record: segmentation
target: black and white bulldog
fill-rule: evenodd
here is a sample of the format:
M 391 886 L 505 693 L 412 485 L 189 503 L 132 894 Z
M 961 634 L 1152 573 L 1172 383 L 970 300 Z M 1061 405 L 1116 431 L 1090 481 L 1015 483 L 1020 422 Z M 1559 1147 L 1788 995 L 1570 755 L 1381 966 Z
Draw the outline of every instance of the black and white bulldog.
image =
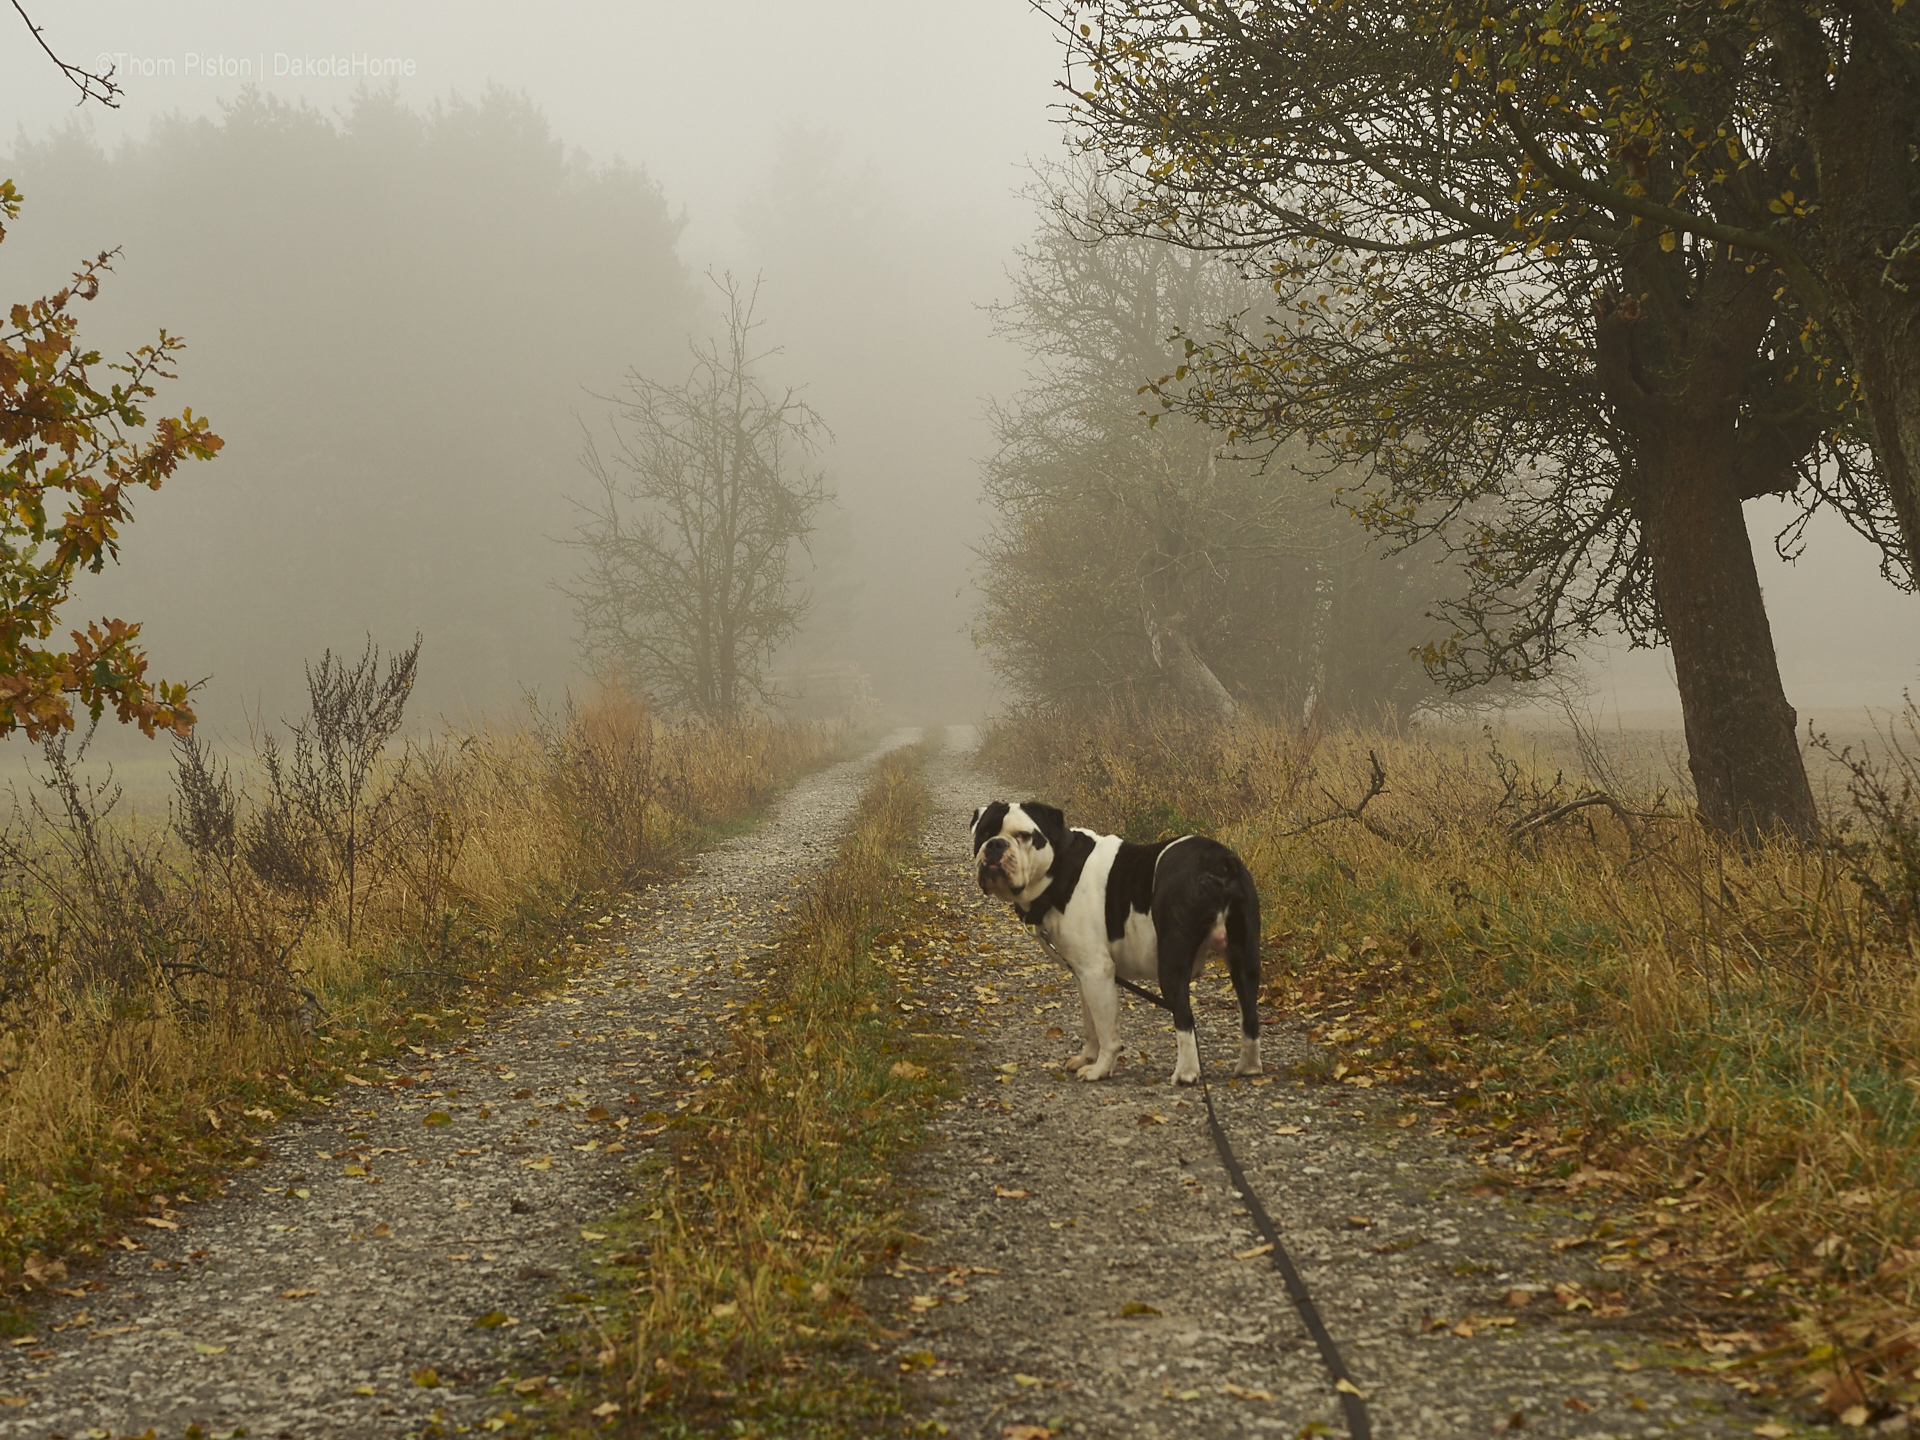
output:
M 1201 1078 L 1188 986 L 1212 955 L 1224 955 L 1242 1016 L 1238 1075 L 1261 1074 L 1257 1002 L 1261 979 L 1259 899 L 1250 872 L 1234 851 L 1213 839 L 1192 835 L 1148 845 L 1067 827 L 1061 810 L 1044 804 L 994 801 L 973 813 L 972 842 L 978 881 L 985 894 L 1010 902 L 1048 951 L 1074 974 L 1080 987 L 1085 1037 L 1082 1051 L 1064 1062 L 1086 1082 L 1107 1077 L 1118 1055 L 1116 975 L 1135 982 L 1156 982 L 1174 1015 L 1178 1045 L 1173 1083 L 1194 1084 Z

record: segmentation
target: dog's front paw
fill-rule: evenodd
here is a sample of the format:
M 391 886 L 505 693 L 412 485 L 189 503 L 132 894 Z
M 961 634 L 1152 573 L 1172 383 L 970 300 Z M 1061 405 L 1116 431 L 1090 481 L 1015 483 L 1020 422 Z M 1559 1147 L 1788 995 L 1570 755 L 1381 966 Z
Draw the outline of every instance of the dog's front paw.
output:
M 1177 1085 L 1193 1085 L 1198 1083 L 1200 1079 L 1200 1069 L 1197 1062 L 1189 1066 L 1184 1060 L 1177 1064 L 1172 1074 L 1170 1083 Z
M 1239 1062 L 1234 1072 L 1235 1076 L 1256 1076 L 1263 1073 L 1259 1040 L 1242 1037 Z
M 1077 1053 L 1062 1062 L 1063 1068 L 1069 1072 L 1079 1071 L 1093 1063 L 1096 1057 L 1081 1053 Z
M 1084 1082 L 1092 1082 L 1104 1079 L 1111 1073 L 1113 1066 L 1113 1058 L 1107 1057 L 1088 1062 L 1078 1073 L 1078 1079 Z

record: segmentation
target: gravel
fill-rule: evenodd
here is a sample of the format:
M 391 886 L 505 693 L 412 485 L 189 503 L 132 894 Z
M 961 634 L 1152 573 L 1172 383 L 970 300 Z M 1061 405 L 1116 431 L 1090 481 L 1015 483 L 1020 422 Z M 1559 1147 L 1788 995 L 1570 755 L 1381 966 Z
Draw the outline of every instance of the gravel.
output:
M 242 1170 L 218 1200 L 173 1203 L 134 1230 L 144 1246 L 77 1273 L 41 1314 L 33 1342 L 0 1349 L 0 1436 L 178 1435 L 191 1423 L 216 1436 L 243 1430 L 249 1437 L 406 1436 L 431 1425 L 472 1426 L 503 1406 L 495 1381 L 524 1377 L 549 1355 L 547 1336 L 580 1313 L 588 1266 L 605 1252 L 590 1224 L 629 1197 L 629 1170 L 667 1114 L 692 1102 L 731 1011 L 746 996 L 795 896 L 827 857 L 859 800 L 871 759 L 918 734 L 900 730 L 871 754 L 804 778 L 774 808 L 766 824 L 703 855 L 687 877 L 652 887 L 602 916 L 559 994 L 502 1012 L 459 1044 L 413 1053 L 402 1072 L 372 1073 L 272 1130 L 258 1169 Z

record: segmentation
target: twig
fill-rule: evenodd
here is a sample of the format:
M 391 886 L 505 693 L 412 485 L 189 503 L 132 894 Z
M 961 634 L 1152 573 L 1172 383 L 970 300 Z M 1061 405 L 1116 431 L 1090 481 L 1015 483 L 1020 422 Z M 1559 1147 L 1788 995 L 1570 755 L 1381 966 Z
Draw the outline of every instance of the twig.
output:
M 1369 750 L 1370 773 L 1368 789 L 1353 805 L 1344 805 L 1339 798 L 1323 788 L 1322 792 L 1336 807 L 1332 812 L 1281 833 L 1277 838 L 1291 838 L 1337 820 L 1355 820 L 1377 837 L 1394 844 L 1403 844 L 1402 839 L 1381 827 L 1363 814 L 1372 799 L 1386 792 L 1386 774 L 1374 751 Z
M 19 0 L 12 0 L 13 7 L 20 16 L 39 45 L 68 79 L 80 92 L 79 105 L 91 98 L 110 108 L 119 108 L 119 97 L 125 92 L 113 79 L 114 67 L 109 66 L 104 75 L 96 74 L 61 60 L 44 38 L 40 27 L 34 23 Z

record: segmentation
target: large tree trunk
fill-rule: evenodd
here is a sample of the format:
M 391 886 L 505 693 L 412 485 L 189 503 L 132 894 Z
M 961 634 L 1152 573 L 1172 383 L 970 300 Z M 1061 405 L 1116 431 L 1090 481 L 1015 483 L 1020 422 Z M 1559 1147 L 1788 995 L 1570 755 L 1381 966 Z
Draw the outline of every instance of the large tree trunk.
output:
M 1731 266 L 1722 266 L 1691 305 L 1676 316 L 1651 307 L 1644 317 L 1637 297 L 1605 297 L 1599 304 L 1596 338 L 1599 379 L 1634 441 L 1628 497 L 1650 561 L 1657 605 L 1672 651 L 1700 817 L 1722 834 L 1755 838 L 1770 832 L 1810 835 L 1818 819 L 1797 742 L 1795 713 L 1785 697 L 1741 502 L 1743 451 L 1750 443 L 1737 426 L 1746 366 L 1767 318 L 1765 291 Z
M 1655 591 L 1674 659 L 1692 775 L 1702 819 L 1719 832 L 1752 838 L 1775 830 L 1803 836 L 1813 831 L 1818 821 L 1797 740 L 1795 711 L 1785 697 L 1736 479 L 1731 437 L 1705 425 L 1696 431 L 1678 427 L 1665 444 L 1649 444 L 1642 455 L 1646 480 L 1636 509 L 1652 564 Z

